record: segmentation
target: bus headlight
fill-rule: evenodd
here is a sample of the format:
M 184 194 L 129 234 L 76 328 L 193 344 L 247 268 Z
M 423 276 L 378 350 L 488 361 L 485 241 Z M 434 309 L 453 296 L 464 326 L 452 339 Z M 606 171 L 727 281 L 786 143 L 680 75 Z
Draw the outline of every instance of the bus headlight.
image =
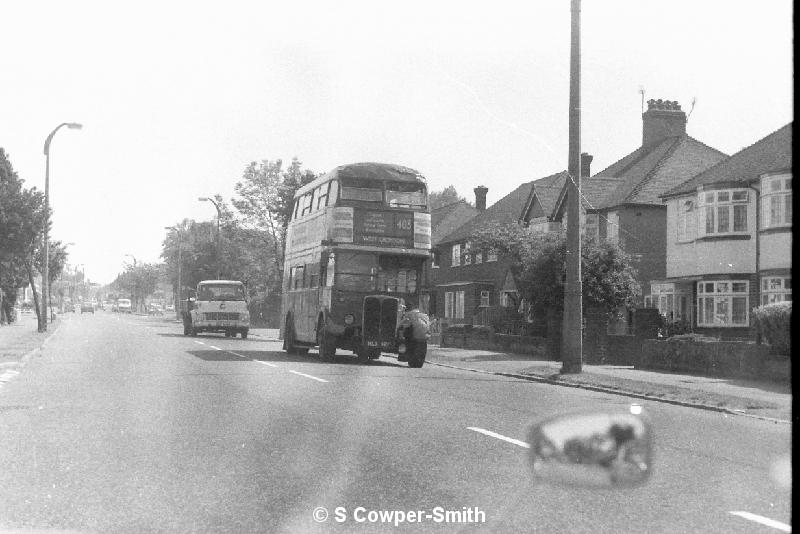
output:
M 353 314 L 346 314 L 344 317 L 344 321 L 346 325 L 351 325 L 353 324 L 355 319 Z

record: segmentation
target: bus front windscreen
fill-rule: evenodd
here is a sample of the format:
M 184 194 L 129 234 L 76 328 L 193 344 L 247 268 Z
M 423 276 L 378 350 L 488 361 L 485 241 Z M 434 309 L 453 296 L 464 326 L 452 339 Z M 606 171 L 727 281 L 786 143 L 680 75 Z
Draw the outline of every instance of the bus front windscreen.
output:
M 337 256 L 336 267 L 336 288 L 347 291 L 390 293 L 404 295 L 412 295 L 417 294 L 419 270 L 421 266 L 421 260 L 409 257 L 363 253 L 340 252 Z
M 426 188 L 424 184 L 411 182 L 388 182 L 386 189 L 386 201 L 389 206 L 394 207 L 423 208 L 427 205 L 426 192 Z

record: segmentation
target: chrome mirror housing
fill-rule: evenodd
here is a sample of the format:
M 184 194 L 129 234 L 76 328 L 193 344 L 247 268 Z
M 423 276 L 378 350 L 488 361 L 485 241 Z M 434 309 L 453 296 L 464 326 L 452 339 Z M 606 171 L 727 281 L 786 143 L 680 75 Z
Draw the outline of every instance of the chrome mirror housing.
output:
M 528 435 L 530 463 L 535 481 L 567 486 L 620 488 L 638 486 L 646 481 L 652 473 L 652 434 L 650 422 L 641 414 L 640 406 L 634 405 L 629 413 L 604 413 L 564 416 L 550 419 L 532 427 Z

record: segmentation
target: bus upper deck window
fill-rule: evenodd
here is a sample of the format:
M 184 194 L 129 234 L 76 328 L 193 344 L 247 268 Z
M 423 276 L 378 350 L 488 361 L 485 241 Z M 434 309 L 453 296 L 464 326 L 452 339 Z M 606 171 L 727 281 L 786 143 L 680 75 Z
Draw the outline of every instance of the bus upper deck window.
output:
M 328 193 L 330 185 L 330 181 L 329 183 L 324 184 L 317 189 L 317 193 L 316 197 L 317 199 L 316 206 L 316 210 L 326 207 L 328 204 Z
M 339 186 L 338 181 L 334 180 L 330 182 L 328 203 L 327 205 L 331 206 L 335 205 L 338 198 Z
M 376 180 L 353 178 L 342 179 L 341 199 L 375 202 L 383 202 L 383 183 Z
M 386 200 L 390 207 L 423 207 L 427 206 L 426 189 L 425 184 L 413 182 L 388 182 L 386 192 Z

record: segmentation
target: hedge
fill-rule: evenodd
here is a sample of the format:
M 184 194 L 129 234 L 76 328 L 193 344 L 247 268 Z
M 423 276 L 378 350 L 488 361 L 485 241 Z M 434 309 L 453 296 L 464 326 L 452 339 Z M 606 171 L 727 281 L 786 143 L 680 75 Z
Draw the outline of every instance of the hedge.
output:
M 788 356 L 790 354 L 791 334 L 791 316 L 792 302 L 781 302 L 762 306 L 755 309 L 752 314 L 755 328 L 759 336 L 771 346 L 774 353 Z

